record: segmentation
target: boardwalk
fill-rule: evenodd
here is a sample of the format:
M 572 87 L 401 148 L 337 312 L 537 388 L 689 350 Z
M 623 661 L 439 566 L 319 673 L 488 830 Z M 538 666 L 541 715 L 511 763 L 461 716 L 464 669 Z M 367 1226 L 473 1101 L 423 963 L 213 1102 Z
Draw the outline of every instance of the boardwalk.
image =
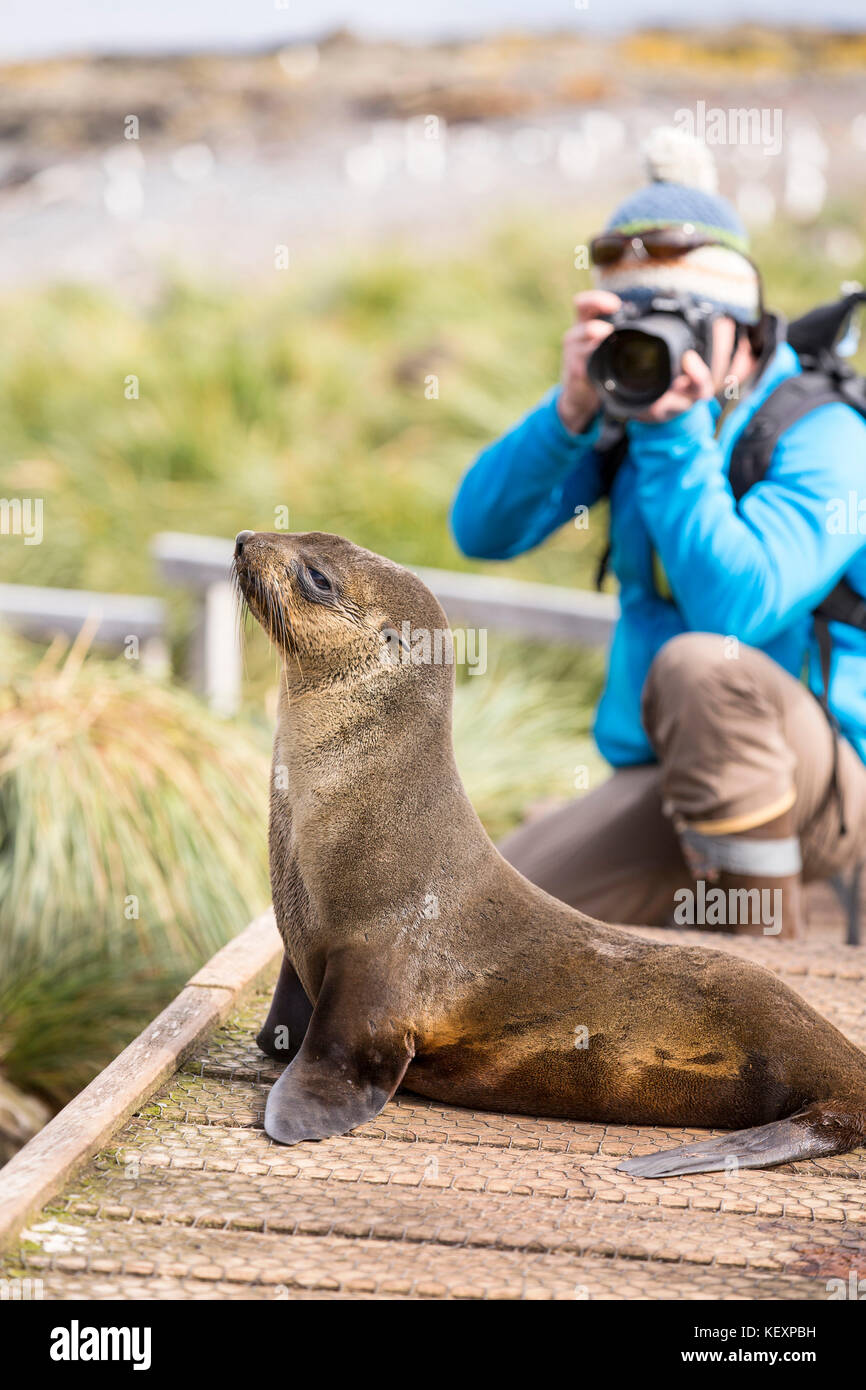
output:
M 2 1273 L 41 1279 L 45 1298 L 246 1299 L 826 1299 L 852 1273 L 866 1278 L 866 1152 L 758 1171 L 650 1182 L 613 1171 L 621 1156 L 680 1144 L 697 1131 L 639 1129 L 467 1112 L 401 1094 L 378 1119 L 346 1137 L 285 1148 L 272 1144 L 261 1130 L 264 1098 L 279 1069 L 257 1051 L 253 1038 L 266 1012 L 268 994 L 260 988 L 210 1037 L 32 1221 Z M 821 888 L 814 897 L 809 941 L 795 947 L 764 940 L 720 938 L 715 944 L 770 965 L 860 1045 L 866 1047 L 866 948 L 843 947 L 841 922 L 828 894 Z M 707 939 L 699 933 L 652 933 L 693 944 Z

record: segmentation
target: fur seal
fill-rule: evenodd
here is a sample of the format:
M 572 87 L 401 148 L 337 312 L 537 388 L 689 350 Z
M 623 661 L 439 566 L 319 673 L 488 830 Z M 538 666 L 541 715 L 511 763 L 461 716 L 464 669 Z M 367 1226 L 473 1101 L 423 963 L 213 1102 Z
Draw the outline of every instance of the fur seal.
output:
M 662 945 L 587 917 L 530 884 L 497 853 L 472 808 L 455 765 L 451 740 L 452 665 L 407 658 L 406 633 L 447 631 L 446 616 L 429 590 L 409 571 L 334 534 L 240 533 L 233 564 L 240 593 L 283 657 L 270 805 L 270 864 L 275 914 L 287 952 L 270 1013 L 258 1043 L 274 1056 L 292 1059 L 268 1097 L 264 1128 L 273 1139 L 288 1144 L 342 1134 L 377 1115 L 398 1087 L 456 1105 L 621 1124 L 719 1127 L 736 1133 L 620 1164 L 626 1172 L 647 1177 L 761 1166 L 848 1151 L 866 1134 L 866 1056 L 768 970 L 716 950 Z

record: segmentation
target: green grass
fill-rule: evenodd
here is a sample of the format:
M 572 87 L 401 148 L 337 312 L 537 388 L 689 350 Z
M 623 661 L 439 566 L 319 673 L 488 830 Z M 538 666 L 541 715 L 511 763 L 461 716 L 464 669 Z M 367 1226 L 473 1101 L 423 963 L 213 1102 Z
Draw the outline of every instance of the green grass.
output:
M 598 219 L 587 213 L 585 226 L 565 219 L 509 226 L 472 250 L 417 262 L 403 249 L 320 268 L 302 280 L 276 274 L 275 289 L 219 290 L 169 284 L 148 308 L 134 308 L 98 291 L 61 287 L 5 299 L 0 349 L 0 496 L 43 496 L 46 538 L 41 546 L 24 546 L 18 537 L 0 540 L 0 580 L 139 592 L 158 589 L 147 549 L 153 533 L 164 528 L 230 536 L 243 527 L 273 530 L 278 507 L 288 507 L 290 528 L 334 530 L 404 563 L 478 569 L 455 550 L 446 518 L 457 481 L 477 451 L 531 406 L 558 375 L 561 334 L 569 320 L 571 298 L 588 280 L 572 266 L 572 249 Z M 762 236 L 754 252 L 765 273 L 768 302 L 791 315 L 836 294 L 842 274 L 822 253 L 828 225 L 803 230 L 783 223 Z M 543 547 L 506 567 L 514 575 L 588 588 L 605 539 L 606 521 L 600 512 L 585 531 L 566 527 Z M 250 689 L 257 704 L 268 678 L 264 645 L 254 639 L 249 656 Z M 827 223 L 857 225 L 857 209 L 839 205 L 829 210 Z M 176 595 L 173 605 L 176 644 L 185 630 L 186 608 Z M 139 378 L 139 399 L 125 399 L 124 382 L 132 373 Z M 439 377 L 439 399 L 425 398 L 425 378 Z M 845 270 L 866 280 L 866 264 Z

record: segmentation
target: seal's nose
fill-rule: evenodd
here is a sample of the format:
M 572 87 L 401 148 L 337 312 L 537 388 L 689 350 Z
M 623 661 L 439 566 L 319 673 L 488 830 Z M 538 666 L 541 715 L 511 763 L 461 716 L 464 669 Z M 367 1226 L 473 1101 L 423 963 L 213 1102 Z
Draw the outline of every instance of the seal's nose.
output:
M 235 541 L 235 558 L 240 557 L 245 543 L 253 537 L 255 533 L 249 530 L 243 530 L 237 534 Z

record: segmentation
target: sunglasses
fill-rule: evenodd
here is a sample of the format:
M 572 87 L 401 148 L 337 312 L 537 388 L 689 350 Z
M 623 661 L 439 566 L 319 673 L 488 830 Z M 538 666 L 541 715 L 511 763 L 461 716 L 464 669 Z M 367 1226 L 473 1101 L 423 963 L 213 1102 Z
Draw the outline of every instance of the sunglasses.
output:
M 687 227 L 679 227 L 650 229 L 639 234 L 630 234 L 619 232 L 605 232 L 592 240 L 589 249 L 592 263 L 598 266 L 613 266 L 630 251 L 640 259 L 659 261 L 675 259 L 689 251 L 704 246 L 720 244 L 716 238 Z

